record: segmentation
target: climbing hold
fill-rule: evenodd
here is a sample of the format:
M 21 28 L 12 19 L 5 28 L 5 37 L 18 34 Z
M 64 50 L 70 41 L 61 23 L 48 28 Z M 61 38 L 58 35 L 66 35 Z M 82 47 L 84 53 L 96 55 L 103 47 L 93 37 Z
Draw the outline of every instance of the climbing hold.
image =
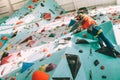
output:
M 17 28 L 17 26 L 15 26 L 14 25 L 13 30 L 16 30 Z
M 80 59 L 78 55 L 70 54 L 65 54 L 67 59 L 68 64 L 72 74 L 73 78 L 74 79 L 75 79 L 81 66 L 81 64 Z M 74 66 L 74 67 L 73 68 L 73 66 Z
M 103 74 L 102 78 L 105 79 L 108 77 L 104 75 Z
M 82 53 L 83 53 L 83 50 L 80 49 L 79 52 Z
M 100 16 L 104 16 L 104 14 L 100 13 Z
M 47 54 L 47 57 L 50 57 L 51 55 L 52 54 Z
M 44 7 L 44 5 L 45 4 L 41 3 L 41 6 Z
M 45 72 L 37 70 L 34 72 L 33 72 L 32 76 L 32 80 L 49 80 L 50 76 L 50 75 Z
M 29 40 L 27 45 L 26 46 L 32 47 L 35 43 L 37 41 L 33 40 Z
M 8 40 L 8 37 L 6 36 L 4 36 L 0 39 L 4 40 Z
M 23 23 L 23 21 L 20 21 L 15 24 L 18 25 L 19 25 Z
M 47 52 L 49 50 L 47 48 L 43 48 L 42 51 L 43 52 Z
M 63 39 L 65 40 L 71 40 L 71 37 L 67 37 L 65 38 Z
M 99 61 L 97 60 L 96 61 L 95 59 L 94 64 L 96 67 L 99 63 Z
M 48 36 L 51 37 L 55 37 L 56 34 L 54 33 L 52 33 Z
M 33 9 L 35 8 L 31 5 L 29 5 L 28 7 L 29 9 Z
M 76 44 L 89 44 L 89 42 L 87 40 L 83 39 L 77 39 Z
M 38 23 L 34 23 L 38 26 L 36 27 L 39 27 L 39 24 Z
M 66 24 L 62 24 L 61 26 L 66 26 Z
M 49 20 L 51 19 L 51 13 L 45 13 L 43 14 L 44 18 L 44 19 Z
M 105 47 L 98 49 L 94 52 L 98 52 L 102 54 L 116 58 L 116 56 L 109 48 Z
M 67 32 L 63 32 L 64 35 L 68 33 Z
M 22 69 L 21 68 L 21 73 L 22 73 L 32 66 L 34 63 L 31 63 L 23 62 Z
M 40 66 L 39 70 L 45 72 L 46 70 L 46 66 L 47 68 L 48 64 L 44 64 Z
M 4 49 L 8 51 L 9 50 L 14 46 L 11 44 L 9 45 Z
M 73 25 L 77 22 L 75 20 L 71 19 L 68 25 L 68 27 L 74 26 Z
M 27 42 L 30 40 L 32 40 L 32 36 L 29 36 L 29 37 L 22 41 L 20 44 Z
M 92 80 L 92 70 L 90 70 L 89 75 L 89 80 Z
M 8 75 L 7 75 L 5 76 L 5 80 L 7 80 L 11 77 Z
M 100 23 L 103 23 L 107 21 L 104 20 Z
M 55 67 L 56 69 L 56 64 L 50 63 L 46 68 L 46 72 L 48 72 L 54 69 Z
M 90 47 L 90 55 L 92 55 L 92 49 Z
M 1 57 L 1 62 L 3 58 L 8 56 L 10 54 L 8 52 L 4 52 Z
M 38 2 L 40 0 L 32 0 L 32 2 Z
M 18 32 L 17 30 L 16 33 L 15 31 L 11 37 L 12 38 L 16 36 Z
M 100 67 L 102 71 L 103 69 L 104 71 L 105 67 L 103 65 Z
M 0 44 L 0 49 L 2 47 L 3 43 L 1 41 Z
M 88 37 L 87 34 L 83 34 L 83 37 L 86 38 Z
M 10 80 L 16 80 L 16 77 L 11 77 Z
M 56 19 L 54 20 L 59 19 L 62 17 L 58 16 L 54 18 Z

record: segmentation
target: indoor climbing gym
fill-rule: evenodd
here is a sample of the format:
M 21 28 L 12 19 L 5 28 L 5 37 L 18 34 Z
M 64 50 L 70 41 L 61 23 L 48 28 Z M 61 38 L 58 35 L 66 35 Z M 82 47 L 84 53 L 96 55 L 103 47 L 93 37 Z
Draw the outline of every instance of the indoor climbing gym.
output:
M 0 80 L 120 80 L 120 22 L 120 0 L 0 0 Z

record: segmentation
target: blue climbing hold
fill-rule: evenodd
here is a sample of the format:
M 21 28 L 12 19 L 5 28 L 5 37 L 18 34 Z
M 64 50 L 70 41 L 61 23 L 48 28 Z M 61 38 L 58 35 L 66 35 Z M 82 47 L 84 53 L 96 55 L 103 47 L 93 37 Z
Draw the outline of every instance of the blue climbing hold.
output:
M 33 65 L 35 64 L 33 63 L 23 62 L 22 69 L 21 68 L 21 73 L 22 73 L 32 66 Z

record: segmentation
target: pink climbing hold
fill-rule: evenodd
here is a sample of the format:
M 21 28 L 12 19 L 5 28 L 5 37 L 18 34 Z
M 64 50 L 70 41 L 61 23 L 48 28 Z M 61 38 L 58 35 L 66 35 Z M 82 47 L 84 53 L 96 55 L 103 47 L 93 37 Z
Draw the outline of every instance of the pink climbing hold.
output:
M 104 71 L 105 67 L 103 65 L 100 67 L 102 71 L 103 69 Z

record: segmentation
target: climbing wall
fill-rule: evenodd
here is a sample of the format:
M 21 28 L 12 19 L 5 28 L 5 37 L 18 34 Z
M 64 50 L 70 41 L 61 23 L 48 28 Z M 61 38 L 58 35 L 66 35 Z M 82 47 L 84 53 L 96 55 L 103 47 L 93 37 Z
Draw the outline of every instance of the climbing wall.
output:
M 49 7 L 54 5 L 54 1 L 52 2 L 48 2 L 53 0 L 44 0 L 46 1 L 41 1 L 37 7 L 33 9 L 33 7 L 38 1 L 33 3 L 35 4 L 31 6 L 29 5 L 34 2 L 28 2 L 23 8 L 22 8 L 12 16 L 5 22 L 8 22 L 13 25 L 5 26 L 0 28 L 0 49 L 1 49 L 0 53 L 1 57 L 0 78 L 2 80 L 7 80 L 11 79 L 16 80 L 31 80 L 33 76 L 35 71 L 40 71 L 45 72 L 44 75 L 46 79 L 47 80 L 60 80 L 64 79 L 69 80 L 78 80 L 82 79 L 87 80 L 118 80 L 120 79 L 119 75 L 120 73 L 119 69 L 120 65 L 119 64 L 120 60 L 118 56 L 118 58 L 114 58 L 110 56 L 96 52 L 96 50 L 100 48 L 97 39 L 93 37 L 85 31 L 82 32 L 74 35 L 71 35 L 71 33 L 69 33 L 70 27 L 66 26 L 69 24 L 70 20 L 74 18 L 76 14 L 76 12 L 72 12 L 60 15 L 61 14 L 61 10 L 56 10 L 55 15 L 48 7 L 46 11 L 45 9 L 45 15 L 42 9 L 45 6 Z M 115 46 L 116 50 L 120 51 L 117 42 L 113 27 L 115 27 L 114 26 L 112 22 L 107 15 L 101 12 L 99 12 L 100 11 L 96 9 L 88 13 L 97 21 L 97 22 L 102 28 L 105 34 Z M 24 8 L 25 6 L 29 7 L 31 12 L 25 16 L 21 18 L 21 22 L 17 21 L 17 19 L 16 18 L 15 23 L 11 23 L 10 20 L 14 20 L 15 18 L 14 17 L 20 18 L 22 15 L 18 15 L 21 10 L 26 8 Z M 36 14 L 37 10 L 40 14 L 40 16 Z M 30 15 L 34 15 L 34 17 L 32 16 L 28 16 Z M 43 79 L 43 76 L 39 78 Z M 41 19 L 41 12 L 42 13 L 42 17 Z M 99 14 L 98 14 L 94 12 L 98 12 Z M 50 5 L 45 5 L 45 4 L 49 4 Z M 37 19 L 40 18 L 41 20 Z M 26 23 L 28 24 L 23 24 Z
M 65 11 L 53 0 L 28 0 L 28 2 L 21 8 L 17 11 L 7 20 L 6 21 L 5 23 L 1 24 L 2 25 L 14 25 L 20 23 L 18 24 L 23 23 L 29 23 L 33 21 L 41 20 L 43 17 L 45 12 L 46 13 L 50 13 L 50 14 L 52 18 L 51 19 L 60 14 L 63 14 Z

